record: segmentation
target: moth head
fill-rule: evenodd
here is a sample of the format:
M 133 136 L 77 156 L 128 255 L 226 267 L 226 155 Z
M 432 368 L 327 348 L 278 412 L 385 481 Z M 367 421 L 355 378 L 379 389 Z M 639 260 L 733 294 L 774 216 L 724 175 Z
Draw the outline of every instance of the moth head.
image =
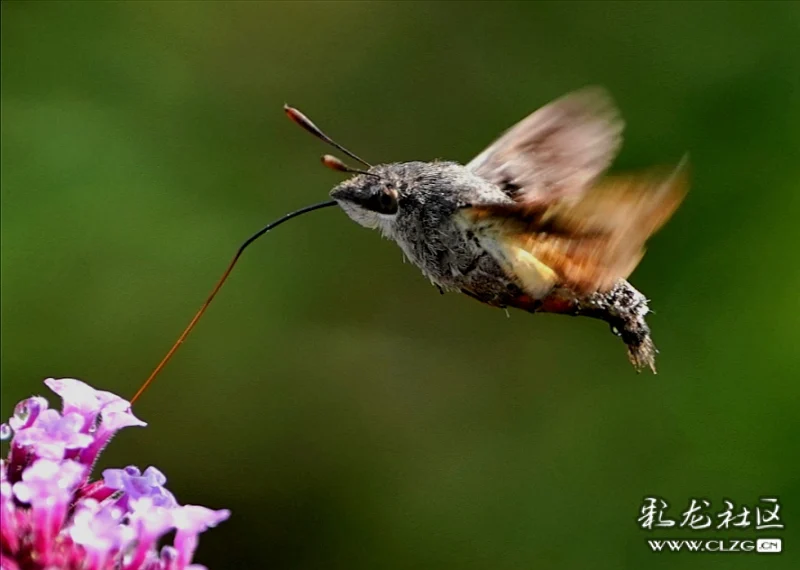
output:
M 400 197 L 396 185 L 379 175 L 369 172 L 365 172 L 347 180 L 335 187 L 330 194 L 349 217 L 364 227 L 388 229 L 393 223 L 400 209 Z
M 380 174 L 381 168 L 373 166 L 326 135 L 307 117 L 295 108 L 285 105 L 284 110 L 290 119 L 307 131 L 366 166 L 369 170 L 363 170 L 350 167 L 334 156 L 326 155 L 322 157 L 323 164 L 330 169 L 357 175 L 336 186 L 331 192 L 331 196 L 353 220 L 365 227 L 388 229 L 399 210 L 399 197 L 396 185 L 391 184 Z

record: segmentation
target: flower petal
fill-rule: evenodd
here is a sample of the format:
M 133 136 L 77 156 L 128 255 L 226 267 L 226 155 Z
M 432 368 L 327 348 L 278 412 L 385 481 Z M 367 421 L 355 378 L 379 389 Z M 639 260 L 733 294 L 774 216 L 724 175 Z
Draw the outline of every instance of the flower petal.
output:
M 34 396 L 18 403 L 15 407 L 14 412 L 8 423 L 14 431 L 17 431 L 31 426 L 42 411 L 47 409 L 49 404 L 46 399 L 40 396 Z
M 163 486 L 167 478 L 155 467 L 148 467 L 142 475 L 136 466 L 130 466 L 123 469 L 108 469 L 103 472 L 104 481 L 109 488 L 122 491 L 124 494 L 120 501 L 121 506 L 127 507 L 130 501 L 146 498 L 150 499 L 154 506 L 171 508 L 177 506 L 177 502 L 172 494 Z

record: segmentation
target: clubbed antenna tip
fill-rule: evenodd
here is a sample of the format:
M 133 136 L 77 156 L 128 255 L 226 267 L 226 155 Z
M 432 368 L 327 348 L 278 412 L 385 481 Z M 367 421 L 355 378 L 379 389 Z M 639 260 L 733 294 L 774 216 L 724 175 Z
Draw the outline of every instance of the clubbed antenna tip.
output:
M 331 145 L 352 158 L 368 167 L 373 166 L 329 137 L 320 129 L 306 116 L 303 113 L 285 103 L 284 111 L 291 120 L 313 135 Z

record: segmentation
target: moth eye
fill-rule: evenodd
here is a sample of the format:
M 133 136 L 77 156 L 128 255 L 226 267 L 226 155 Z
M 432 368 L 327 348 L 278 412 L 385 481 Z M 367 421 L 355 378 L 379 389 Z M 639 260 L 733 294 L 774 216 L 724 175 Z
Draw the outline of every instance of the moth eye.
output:
M 379 213 L 390 215 L 398 212 L 398 198 L 397 191 L 392 188 L 386 187 L 376 194 L 373 201 L 374 205 L 373 209 Z

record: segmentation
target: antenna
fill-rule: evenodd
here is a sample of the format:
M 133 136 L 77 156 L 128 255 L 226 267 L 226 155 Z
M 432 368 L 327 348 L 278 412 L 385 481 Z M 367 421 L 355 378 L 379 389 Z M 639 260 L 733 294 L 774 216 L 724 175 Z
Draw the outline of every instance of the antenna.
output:
M 284 110 L 289 118 L 307 131 L 336 148 L 357 161 L 368 167 L 372 167 L 372 165 L 334 141 L 320 130 L 311 120 L 298 110 L 288 105 L 284 105 Z
M 337 171 L 348 173 L 359 174 L 381 178 L 378 174 L 350 167 L 339 159 L 331 155 L 324 155 L 322 158 L 323 165 L 330 169 Z
M 312 211 L 336 205 L 336 201 L 332 200 L 311 205 L 287 214 L 264 227 L 245 241 L 238 249 L 233 258 L 205 301 L 165 356 L 131 399 L 129 403 L 133 404 L 144 392 L 169 361 L 193 329 L 208 307 L 229 276 L 241 255 L 248 246 L 260 237 L 274 228 L 291 219 Z

